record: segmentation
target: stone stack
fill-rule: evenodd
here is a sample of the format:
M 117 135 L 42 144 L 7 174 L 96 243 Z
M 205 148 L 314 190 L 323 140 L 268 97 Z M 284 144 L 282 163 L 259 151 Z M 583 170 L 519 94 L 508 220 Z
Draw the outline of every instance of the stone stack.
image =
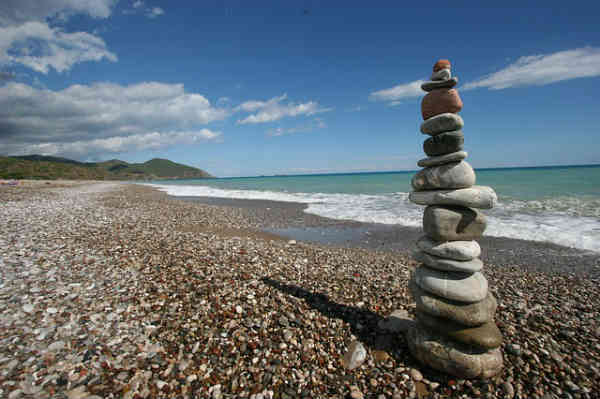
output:
M 479 258 L 480 247 L 476 240 L 480 238 L 486 227 L 486 218 L 478 209 L 489 209 L 494 206 L 497 198 L 493 188 L 475 185 L 475 171 L 465 160 L 467 152 L 463 151 L 464 138 L 462 130 L 464 123 L 459 114 L 463 105 L 455 86 L 459 80 L 451 75 L 451 63 L 447 60 L 440 60 L 434 66 L 431 80 L 423 83 L 421 88 L 429 93 L 423 98 L 421 108 L 424 121 L 421 126 L 421 133 L 432 136 L 424 141 L 423 148 L 428 157 L 419 161 L 418 165 L 424 168 L 413 177 L 411 183 L 414 190 L 409 197 L 413 203 L 426 206 L 423 219 L 424 236 L 418 240 L 414 258 L 421 263 L 411 278 L 410 289 L 416 303 L 417 324 L 407 334 L 409 348 L 414 357 L 430 367 L 461 378 L 486 378 L 496 374 L 502 369 L 502 355 L 500 349 L 502 336 L 493 319 L 497 305 L 495 297 L 488 291 L 488 283 L 481 271 L 483 264 Z

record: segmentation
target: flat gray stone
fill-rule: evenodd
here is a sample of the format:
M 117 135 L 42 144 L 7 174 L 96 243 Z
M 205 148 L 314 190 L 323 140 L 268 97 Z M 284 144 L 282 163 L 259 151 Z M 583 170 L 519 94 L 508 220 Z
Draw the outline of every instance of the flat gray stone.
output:
M 458 151 L 456 152 L 450 153 L 438 156 L 430 157 L 422 159 L 418 161 L 417 165 L 421 167 L 428 167 L 440 165 L 448 163 L 460 161 L 466 158 L 469 154 L 465 151 Z
M 484 215 L 476 209 L 458 206 L 440 205 L 431 205 L 426 207 L 423 216 L 423 229 L 426 235 L 435 241 L 467 241 L 479 239 L 482 235 L 487 225 L 486 220 Z
M 467 261 L 479 257 L 481 253 L 481 249 L 479 245 L 476 241 L 455 241 L 441 242 L 432 240 L 426 236 L 422 236 L 417 242 L 417 247 L 423 251 L 432 255 L 448 259 L 451 259 L 463 261 Z
M 431 81 L 435 81 L 446 80 L 451 78 L 451 70 L 447 68 L 445 68 L 434 72 L 433 72 L 430 78 Z
M 415 191 L 438 189 L 452 189 L 467 188 L 473 186 L 476 180 L 475 172 L 469 163 L 465 161 L 460 161 L 424 168 L 412 177 L 411 184 Z
M 436 190 L 414 191 L 409 194 L 409 200 L 414 203 L 420 205 L 451 205 L 462 206 L 480 209 L 491 209 L 497 204 L 497 196 L 495 192 L 491 187 L 485 186 L 476 186 L 478 185 L 467 188 L 444 190 Z
M 418 261 L 423 263 L 429 267 L 437 270 L 446 271 L 452 271 L 470 273 L 479 272 L 483 267 L 483 263 L 478 257 L 470 260 L 463 260 L 465 261 L 444 258 L 435 256 L 422 251 L 413 251 L 413 258 Z
M 465 345 L 444 337 L 418 324 L 407 332 L 407 341 L 410 352 L 421 363 L 450 375 L 460 378 L 489 378 L 499 373 L 503 365 L 503 360 L 500 348 L 491 349 L 486 351 Z
M 481 301 L 473 303 L 467 303 L 451 300 L 429 293 L 421 289 L 412 278 L 409 282 L 409 289 L 415 301 L 417 312 L 423 312 L 438 317 L 450 320 L 466 326 L 477 326 L 493 320 L 495 312 L 497 308 L 497 302 L 494 296 L 489 291 L 486 297 Z
M 452 131 L 446 132 L 430 137 L 423 142 L 423 149 L 426 155 L 431 156 L 435 156 L 442 155 L 462 150 L 464 146 L 464 136 L 462 130 Z
M 486 279 L 481 272 L 471 273 L 464 273 L 441 271 L 424 266 L 419 266 L 414 273 L 415 282 L 419 287 L 428 292 L 447 299 L 469 303 L 473 303 L 481 301 L 487 296 L 488 288 L 488 284 Z
M 420 126 L 420 130 L 423 134 L 427 134 L 433 136 L 445 132 L 459 130 L 464 127 L 464 122 L 462 118 L 458 115 L 453 113 L 444 113 L 432 117 L 424 121 Z
M 421 89 L 427 92 L 437 89 L 446 88 L 451 88 L 455 86 L 458 82 L 458 77 L 453 77 L 443 80 L 434 80 L 426 81 L 421 85 Z

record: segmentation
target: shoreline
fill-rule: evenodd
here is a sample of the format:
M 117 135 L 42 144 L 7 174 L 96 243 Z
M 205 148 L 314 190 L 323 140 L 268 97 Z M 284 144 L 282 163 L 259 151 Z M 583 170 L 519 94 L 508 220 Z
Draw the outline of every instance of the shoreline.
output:
M 287 239 L 336 247 L 359 248 L 400 253 L 409 256 L 418 238 L 423 235 L 422 228 L 332 219 L 304 212 L 308 205 L 303 203 L 266 200 L 221 198 L 217 197 L 188 197 L 168 196 L 173 199 L 200 203 L 206 205 L 239 208 L 249 219 L 253 220 L 260 231 L 281 236 Z M 490 263 L 500 267 L 516 267 L 529 271 L 584 274 L 591 273 L 600 277 L 600 254 L 587 250 L 562 246 L 553 243 L 501 237 L 486 236 L 485 232 L 483 237 L 479 240 L 482 250 L 481 258 L 485 264 Z
M 499 304 L 495 319 L 504 339 L 501 348 L 505 364 L 500 374 L 487 380 L 459 380 L 418 364 L 410 355 L 403 333 L 390 328 L 390 314 L 400 310 L 413 319 L 415 306 L 407 286 L 416 263 L 403 252 L 296 242 L 260 230 L 262 226 L 355 229 L 362 225 L 318 218 L 293 205 L 245 203 L 246 208 L 178 200 L 148 186 L 119 183 L 96 183 L 61 187 L 29 189 L 0 188 L 0 219 L 5 221 L 0 234 L 0 397 L 156 398 L 169 397 L 301 399 L 306 398 L 344 399 L 357 390 L 367 398 L 526 398 L 567 397 L 593 399 L 600 388 L 600 281 L 585 269 L 577 273 L 551 273 L 486 263 L 483 271 Z M 364 347 L 365 361 L 352 371 L 344 367 L 343 357 L 356 345 Z

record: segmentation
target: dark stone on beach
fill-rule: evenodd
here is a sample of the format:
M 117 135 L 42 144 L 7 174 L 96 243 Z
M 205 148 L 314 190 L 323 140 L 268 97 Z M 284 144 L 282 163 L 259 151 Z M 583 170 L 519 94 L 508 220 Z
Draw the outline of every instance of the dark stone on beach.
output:
M 424 212 L 423 221 L 423 228 L 426 235 L 436 241 L 462 241 L 475 240 L 481 237 L 486 227 L 485 215 L 475 209 L 465 207 L 432 205 L 427 207 Z
M 426 120 L 420 125 L 420 130 L 423 134 L 427 134 L 433 136 L 445 132 L 460 130 L 464 127 L 464 122 L 462 118 L 458 115 L 453 113 L 445 113 L 443 114 L 437 115 Z
M 461 111 L 463 107 L 463 104 L 457 90 L 453 89 L 436 89 L 424 96 L 421 103 L 422 120 L 426 120 L 434 116 L 445 113 L 457 113 Z
M 461 378 L 489 378 L 501 372 L 503 361 L 500 348 L 484 351 L 469 347 L 444 337 L 418 324 L 407 333 L 407 341 L 409 349 L 413 356 L 422 363 L 442 372 Z
M 488 291 L 488 282 L 481 272 L 471 273 L 448 272 L 436 270 L 425 266 L 419 266 L 415 271 L 413 276 L 417 285 L 424 290 L 428 292 L 447 299 L 468 303 L 476 303 L 486 298 Z
M 454 87 L 458 82 L 458 77 L 453 77 L 448 79 L 442 80 L 434 80 L 426 81 L 421 85 L 421 89 L 427 92 L 431 92 L 432 90 L 441 89 L 448 89 Z
M 476 176 L 474 171 L 470 164 L 465 161 L 460 161 L 424 168 L 412 177 L 411 184 L 415 191 L 443 189 L 454 189 L 467 188 L 473 186 L 476 181 Z
M 473 303 L 466 303 L 445 298 L 429 293 L 418 286 L 412 278 L 409 283 L 409 288 L 416 303 L 416 308 L 417 312 L 423 312 L 436 317 L 447 319 L 466 326 L 474 327 L 492 321 L 497 307 L 497 302 L 494 296 L 488 291 L 487 296 L 481 301 Z
M 478 349 L 488 350 L 499 347 L 502 343 L 502 336 L 498 328 L 494 322 L 490 321 L 479 326 L 469 327 L 451 321 L 447 319 L 439 318 L 423 313 L 417 312 L 417 319 L 419 323 L 431 329 L 437 333 L 468 346 L 472 346 Z
M 462 272 L 469 273 L 479 272 L 483 267 L 483 262 L 478 258 L 463 261 L 459 260 L 449 259 L 432 255 L 422 251 L 415 251 L 413 254 L 413 258 L 429 267 L 437 270 Z
M 423 146 L 424 152 L 429 156 L 435 156 L 442 155 L 462 150 L 464 147 L 464 135 L 461 130 L 457 130 L 439 134 L 435 136 L 431 137 L 424 141 Z

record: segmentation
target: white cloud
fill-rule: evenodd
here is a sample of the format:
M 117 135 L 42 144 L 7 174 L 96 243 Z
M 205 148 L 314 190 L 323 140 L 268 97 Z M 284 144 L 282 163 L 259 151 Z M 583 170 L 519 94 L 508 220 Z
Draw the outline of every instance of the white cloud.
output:
M 0 4 L 0 65 L 21 64 L 41 73 L 48 73 L 49 68 L 53 68 L 58 72 L 63 72 L 70 69 L 77 63 L 88 61 L 98 61 L 105 59 L 116 62 L 117 56 L 108 50 L 105 43 L 99 36 L 85 32 L 66 32 L 55 23 L 63 22 L 74 14 L 86 14 L 95 18 L 107 18 L 111 13 L 112 7 L 116 2 L 112 0 L 47 0 L 43 1 L 31 0 L 3 0 Z M 55 21 L 51 27 L 49 20 Z
M 121 151 L 127 149 L 157 148 L 172 143 L 190 143 L 219 139 L 220 133 L 198 127 L 210 122 L 226 118 L 229 114 L 227 110 L 215 107 L 201 94 L 185 92 L 183 85 L 149 82 L 126 86 L 109 83 L 101 83 L 90 85 L 74 85 L 59 91 L 39 89 L 21 83 L 9 82 L 0 87 L 0 147 L 4 152 L 19 153 L 42 152 L 56 154 L 63 152 L 81 156 L 87 151 Z
M 543 85 L 565 80 L 586 77 L 600 76 L 600 48 L 585 47 L 577 49 L 562 51 L 550 54 L 519 57 L 517 61 L 501 70 L 462 86 L 464 90 L 482 87 L 487 87 L 494 90 L 533 85 Z
M 370 100 L 375 101 L 381 101 L 392 102 L 392 105 L 397 105 L 393 103 L 405 98 L 417 97 L 422 95 L 426 93 L 421 89 L 421 84 L 424 83 L 424 80 L 417 80 L 412 82 L 395 86 L 390 88 L 377 91 L 370 93 Z
M 132 7 L 135 8 L 139 8 L 143 6 L 144 2 L 140 0 L 137 0 L 133 2 Z
M 327 127 L 326 123 L 320 118 L 316 118 L 312 123 L 306 125 L 289 128 L 278 127 L 267 131 L 266 135 L 272 137 L 277 137 L 296 133 L 309 132 L 313 131 L 317 129 L 322 129 Z
M 12 155 L 26 155 L 30 154 L 57 155 L 73 158 L 93 159 L 106 154 L 114 154 L 132 151 L 153 150 L 162 149 L 181 144 L 193 145 L 212 140 L 217 141 L 223 133 L 212 131 L 208 129 L 202 129 L 198 131 L 172 132 L 154 132 L 124 136 L 115 136 L 106 138 L 68 142 L 24 143 L 26 145 L 10 145 Z
M 164 14 L 164 10 L 162 8 L 158 7 L 154 7 L 152 8 L 147 10 L 146 15 L 147 16 L 150 18 L 156 18 L 156 17 Z
M 79 13 L 88 15 L 94 18 L 106 18 L 111 15 L 112 7 L 116 4 L 117 0 L 30 0 L 2 0 L 0 3 L 0 26 L 17 26 L 29 21 L 44 21 L 48 18 L 57 17 L 64 19 L 73 14 Z
M 38 72 L 47 74 L 51 66 L 58 72 L 63 72 L 70 69 L 74 64 L 86 61 L 98 61 L 104 58 L 113 62 L 117 60 L 117 56 L 106 48 L 106 44 L 100 37 L 84 32 L 67 33 L 58 28 L 51 28 L 46 23 L 31 21 L 18 26 L 0 27 L 0 64 L 22 64 Z
M 292 102 L 285 104 L 281 102 L 287 99 L 287 93 L 281 96 L 275 97 L 267 101 L 252 100 L 243 103 L 234 110 L 238 111 L 253 112 L 260 111 L 238 121 L 237 124 L 249 124 L 271 122 L 287 117 L 291 117 L 295 116 L 304 115 L 310 116 L 319 113 L 331 111 L 331 108 L 321 108 L 317 102 L 311 101 L 306 103 L 296 104 Z

